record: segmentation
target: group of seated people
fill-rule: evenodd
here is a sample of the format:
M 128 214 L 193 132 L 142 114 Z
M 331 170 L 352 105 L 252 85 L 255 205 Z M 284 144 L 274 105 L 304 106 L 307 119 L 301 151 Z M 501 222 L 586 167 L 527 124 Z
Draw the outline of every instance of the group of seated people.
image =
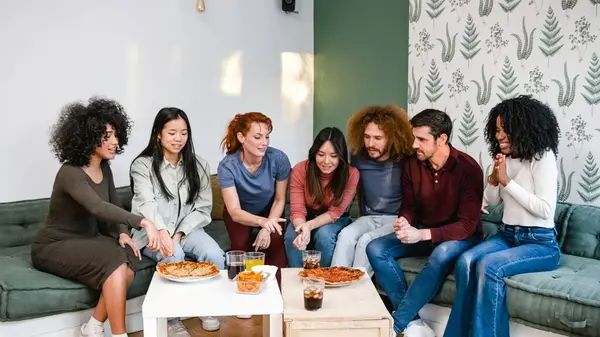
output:
M 347 138 L 337 127 L 327 127 L 317 133 L 306 159 L 292 166 L 285 152 L 270 146 L 271 119 L 258 111 L 235 115 L 221 143 L 225 156 L 218 165 L 217 174 L 224 202 L 223 217 L 233 250 L 266 252 L 266 263 L 280 267 L 302 267 L 302 249 L 316 249 L 322 253 L 321 266 L 348 266 L 365 268 L 387 295 L 393 306 L 394 332 L 403 337 L 430 337 L 436 334 L 418 316 L 419 310 L 435 296 L 449 273 L 454 272 L 457 290 L 444 337 L 509 336 L 509 322 L 503 277 L 523 273 L 553 270 L 558 266 L 560 255 L 553 219 L 557 195 L 556 185 L 559 126 L 551 108 L 528 95 L 501 101 L 488 114 L 483 134 L 494 162 L 491 174 L 486 178 L 476 160 L 451 145 L 452 121 L 445 112 L 427 108 L 409 119 L 404 110 L 394 106 L 369 106 L 353 114 L 348 122 Z M 209 163 L 195 153 L 189 119 L 184 111 L 171 107 L 161 109 L 155 117 L 147 147 L 132 161 L 129 174 L 133 195 L 131 213 L 121 208 L 109 162 L 126 147 L 132 124 L 122 106 L 112 100 L 92 98 L 87 105 L 76 103 L 66 105 L 52 131 L 50 144 L 62 165 L 55 177 L 46 224 L 36 235 L 30 255 L 36 269 L 85 284 L 101 293 L 92 318 L 80 328 L 81 337 L 104 336 L 103 324 L 108 318 L 113 336 L 126 337 L 125 321 L 126 292 L 134 277 L 136 262 L 142 255 L 161 263 L 188 259 L 211 262 L 224 269 L 224 250 L 202 229 L 211 222 L 212 196 Z M 495 205 L 504 203 L 503 224 L 492 237 L 482 242 L 481 217 L 482 205 Z M 428 261 L 409 288 L 396 259 L 411 256 L 428 256 Z M 179 319 L 168 320 L 169 336 L 190 336 Z M 347 211 L 356 194 L 362 216 L 352 220 Z M 200 317 L 206 331 L 220 328 L 216 317 Z M 289 187 L 290 219 L 283 217 Z

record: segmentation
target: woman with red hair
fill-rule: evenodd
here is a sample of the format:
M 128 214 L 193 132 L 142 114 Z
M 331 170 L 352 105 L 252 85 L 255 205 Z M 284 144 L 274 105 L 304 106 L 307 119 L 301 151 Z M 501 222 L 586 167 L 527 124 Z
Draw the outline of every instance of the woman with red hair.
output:
M 286 221 L 282 216 L 284 211 L 288 181 L 291 170 L 291 165 L 286 154 L 280 150 L 269 146 L 272 123 L 270 119 L 259 111 L 236 115 L 227 128 L 227 132 L 222 141 L 222 147 L 226 154 L 218 167 L 218 177 L 225 205 L 223 217 L 231 243 L 231 248 L 235 250 L 252 251 L 263 250 L 265 254 L 265 264 L 274 265 L 280 268 L 286 267 L 286 258 L 281 223 Z M 257 227 L 261 228 L 253 241 L 252 230 Z M 277 279 L 280 283 L 280 274 L 278 270 Z

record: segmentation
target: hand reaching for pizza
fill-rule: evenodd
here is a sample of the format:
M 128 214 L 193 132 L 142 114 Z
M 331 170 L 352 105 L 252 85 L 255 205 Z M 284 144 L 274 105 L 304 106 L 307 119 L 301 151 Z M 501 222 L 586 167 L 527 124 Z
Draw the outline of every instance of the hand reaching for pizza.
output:
M 270 246 L 271 240 L 271 232 L 269 232 L 266 228 L 262 228 L 259 232 L 253 244 L 251 245 L 254 247 L 255 251 L 257 251 L 261 249 L 266 249 Z
M 160 241 L 160 252 L 163 258 L 174 256 L 173 248 L 174 244 L 173 245 L 173 240 L 170 236 L 168 231 L 164 229 L 159 231 Z

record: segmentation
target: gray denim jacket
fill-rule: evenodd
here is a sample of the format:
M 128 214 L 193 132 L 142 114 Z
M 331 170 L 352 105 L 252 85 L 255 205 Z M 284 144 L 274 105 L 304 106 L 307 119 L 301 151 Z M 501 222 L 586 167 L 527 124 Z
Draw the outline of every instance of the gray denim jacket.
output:
M 197 162 L 204 168 L 204 172 L 200 171 L 201 184 L 203 188 L 196 199 L 192 204 L 185 204 L 188 197 L 188 182 L 180 183 L 183 177 L 183 167 L 181 161 L 176 166 L 165 160 L 160 167 L 162 179 L 170 193 L 175 196 L 171 201 L 161 191 L 157 178 L 152 168 L 152 157 L 140 157 L 133 162 L 130 170 L 130 174 L 134 184 L 134 195 L 132 201 L 132 213 L 140 215 L 153 222 L 159 230 L 166 229 L 172 237 L 176 232 L 183 232 L 184 237 L 195 230 L 201 229 L 211 222 L 212 196 L 210 177 L 210 168 L 208 162 L 196 155 Z M 133 230 L 133 239 L 140 249 L 146 246 L 148 242 L 146 231 L 142 230 Z

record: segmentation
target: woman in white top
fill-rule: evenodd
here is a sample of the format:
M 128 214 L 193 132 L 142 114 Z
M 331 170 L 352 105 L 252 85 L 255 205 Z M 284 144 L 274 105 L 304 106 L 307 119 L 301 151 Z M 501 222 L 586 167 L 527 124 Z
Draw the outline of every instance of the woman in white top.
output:
M 224 270 L 224 253 L 217 243 L 202 229 L 211 222 L 212 196 L 209 165 L 206 161 L 195 154 L 192 139 L 191 127 L 186 113 L 178 108 L 168 107 L 160 110 L 155 118 L 148 146 L 142 152 L 132 163 L 130 171 L 131 184 L 134 194 L 132 201 L 132 212 L 143 216 L 155 223 L 161 238 L 160 250 L 152 251 L 147 248 L 142 249 L 141 253 L 159 263 L 184 261 L 186 257 L 195 261 L 209 261 Z M 190 336 L 179 319 L 173 319 L 168 322 L 169 336 L 185 337 Z M 202 317 L 203 329 L 211 331 L 219 329 L 219 321 L 213 317 Z M 148 242 L 145 231 L 134 230 L 133 240 L 140 247 L 145 247 Z
M 494 160 L 494 170 L 487 180 L 487 186 L 484 191 L 484 204 L 492 206 L 504 203 L 503 222 L 497 233 L 487 240 L 460 255 L 455 267 L 456 291 L 455 300 L 444 336 L 449 337 L 479 336 L 500 337 L 509 336 L 509 318 L 506 300 L 506 290 L 503 278 L 525 273 L 551 271 L 558 267 L 560 254 L 554 220 L 557 197 L 557 174 L 556 157 L 560 130 L 554 113 L 548 106 L 528 96 L 520 96 L 500 103 L 490 111 L 485 130 L 485 137 Z

